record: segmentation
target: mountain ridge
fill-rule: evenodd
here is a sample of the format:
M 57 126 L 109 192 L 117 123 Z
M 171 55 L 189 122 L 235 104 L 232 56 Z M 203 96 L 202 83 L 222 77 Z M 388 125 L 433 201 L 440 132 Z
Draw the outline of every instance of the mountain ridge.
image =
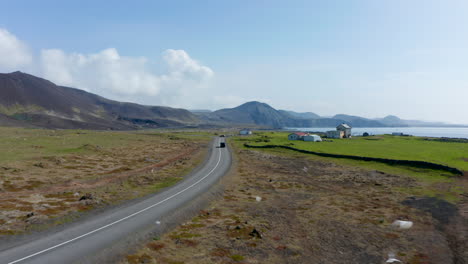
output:
M 414 120 L 404 120 L 392 115 L 373 119 L 343 114 L 338 114 L 332 117 L 322 117 L 312 112 L 298 112 L 287 110 L 278 110 L 265 103 L 255 101 L 247 102 L 236 107 L 219 109 L 215 111 L 207 110 L 190 110 L 160 106 L 150 106 L 127 102 L 114 101 L 79 89 L 57 85 L 45 79 L 17 71 L 10 73 L 0 73 L 0 125 L 9 126 L 56 128 L 106 129 L 127 130 L 145 128 L 184 127 L 224 127 L 243 126 L 269 128 L 299 127 L 333 127 L 343 123 L 347 123 L 354 127 L 385 127 L 408 126 L 446 126 L 457 127 L 457 125 L 450 125 L 438 122 L 426 122 Z
M 30 125 L 41 127 L 54 128 L 114 129 L 123 130 L 150 127 L 156 128 L 160 127 L 181 126 L 198 123 L 198 118 L 187 110 L 160 106 L 146 106 L 133 103 L 114 101 L 79 89 L 56 85 L 50 81 L 28 74 L 20 72 L 14 72 L 7 74 L 0 74 L 0 113 L 9 118 L 3 118 L 0 124 L 8 124 L 12 123 Z

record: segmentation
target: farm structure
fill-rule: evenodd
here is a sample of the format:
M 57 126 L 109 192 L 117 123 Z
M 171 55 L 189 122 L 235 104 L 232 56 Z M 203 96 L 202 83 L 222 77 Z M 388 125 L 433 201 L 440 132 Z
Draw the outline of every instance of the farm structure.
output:
M 296 132 L 288 135 L 288 140 L 299 140 L 313 142 L 321 142 L 322 140 L 320 136 L 303 132 Z
M 239 131 L 239 135 L 251 135 L 252 133 L 253 132 L 249 129 L 243 129 Z
M 347 124 L 344 123 L 337 126 L 335 131 L 327 131 L 326 134 L 327 138 L 350 138 L 351 136 L 351 131 L 352 127 Z

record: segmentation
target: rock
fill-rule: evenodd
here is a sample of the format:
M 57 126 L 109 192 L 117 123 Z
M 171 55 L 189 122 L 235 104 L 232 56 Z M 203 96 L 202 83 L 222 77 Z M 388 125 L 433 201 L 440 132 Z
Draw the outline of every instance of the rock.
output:
M 259 238 L 261 239 L 262 237 L 260 233 L 254 228 L 249 234 L 251 236 L 255 238 Z
M 386 262 L 387 263 L 401 263 L 401 261 L 395 258 L 395 254 L 394 253 L 390 253 L 388 254 L 388 258 Z
M 262 201 L 262 198 L 258 196 L 256 196 L 256 201 L 258 202 Z
M 35 166 L 41 168 L 45 168 L 46 166 L 44 163 L 40 162 L 33 164 Z
M 61 165 L 64 161 L 65 163 L 65 160 L 61 158 L 56 157 L 54 158 L 53 159 L 53 163 L 54 161 L 56 165 Z
M 27 214 L 26 217 L 29 218 L 33 216 L 34 216 L 34 212 L 31 212 Z
M 393 226 L 399 229 L 406 230 L 404 229 L 409 229 L 413 226 L 413 222 L 411 221 L 410 221 L 397 220 L 393 222 L 392 225 Z
M 89 193 L 86 194 L 81 197 L 80 197 L 79 201 L 86 200 L 90 200 L 94 199 L 93 195 Z

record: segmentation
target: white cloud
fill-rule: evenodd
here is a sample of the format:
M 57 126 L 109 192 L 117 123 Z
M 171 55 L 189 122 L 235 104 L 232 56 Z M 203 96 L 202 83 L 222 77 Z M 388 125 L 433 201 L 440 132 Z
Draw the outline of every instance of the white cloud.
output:
M 32 56 L 29 50 L 25 44 L 8 31 L 4 29 L 0 28 L 0 70 L 5 72 L 17 70 L 18 68 L 31 65 L 32 60 Z
M 110 48 L 95 54 L 85 54 L 75 53 L 67 54 L 60 50 L 55 49 L 47 50 L 42 50 L 41 57 L 40 67 L 43 77 L 59 84 L 85 89 L 99 94 L 123 96 L 128 95 L 146 95 L 153 96 L 158 94 L 161 89 L 161 77 L 151 73 L 146 58 L 121 57 L 116 49 Z
M 174 78 L 179 78 L 195 80 L 206 80 L 210 78 L 214 75 L 213 71 L 209 68 L 200 64 L 196 61 L 190 58 L 188 54 L 183 50 L 177 50 L 169 49 L 164 52 L 163 56 L 165 60 L 169 67 L 170 75 Z
M 0 28 L 0 72 L 6 72 L 20 70 L 34 74 L 49 80 L 59 85 L 68 86 L 86 90 L 111 99 L 122 100 L 155 105 L 159 104 L 182 107 L 195 107 L 211 100 L 207 97 L 210 93 L 208 85 L 214 74 L 213 70 L 190 57 L 186 51 L 170 49 L 163 52 L 161 58 L 162 64 L 167 66 L 165 72 L 157 74 L 153 66 L 159 64 L 144 57 L 121 56 L 115 48 L 104 49 L 96 53 L 85 54 L 76 52 L 68 53 L 60 49 L 42 49 L 35 58 L 24 43 L 5 29 Z
M 91 92 L 114 99 L 133 101 L 148 104 L 159 104 L 181 106 L 180 103 L 202 91 L 205 84 L 215 75 L 209 67 L 202 65 L 193 59 L 183 50 L 166 50 L 163 54 L 163 61 L 168 67 L 164 74 L 155 74 L 149 64 L 149 60 L 143 57 L 131 57 L 121 56 L 115 48 L 109 48 L 94 54 L 66 53 L 59 49 L 41 50 L 40 71 L 43 77 L 58 84 L 85 89 Z

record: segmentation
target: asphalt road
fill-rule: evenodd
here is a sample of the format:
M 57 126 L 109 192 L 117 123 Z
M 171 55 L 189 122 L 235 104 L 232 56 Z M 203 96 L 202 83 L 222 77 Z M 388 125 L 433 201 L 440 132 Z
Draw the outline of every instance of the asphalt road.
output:
M 62 230 L 51 233 L 45 233 L 31 240 L 23 242 L 19 245 L 14 245 L 0 252 L 0 263 L 23 263 L 46 264 L 87 262 L 86 259 L 111 246 L 117 242 L 151 226 L 157 224 L 164 216 L 173 212 L 198 196 L 204 193 L 228 171 L 231 164 L 231 155 L 228 148 L 218 148 L 220 142 L 224 142 L 224 138 L 218 138 L 213 141 L 212 150 L 209 158 L 204 165 L 181 182 L 166 190 L 141 201 L 115 210 L 105 211 L 89 218 L 84 221 L 80 221 Z

